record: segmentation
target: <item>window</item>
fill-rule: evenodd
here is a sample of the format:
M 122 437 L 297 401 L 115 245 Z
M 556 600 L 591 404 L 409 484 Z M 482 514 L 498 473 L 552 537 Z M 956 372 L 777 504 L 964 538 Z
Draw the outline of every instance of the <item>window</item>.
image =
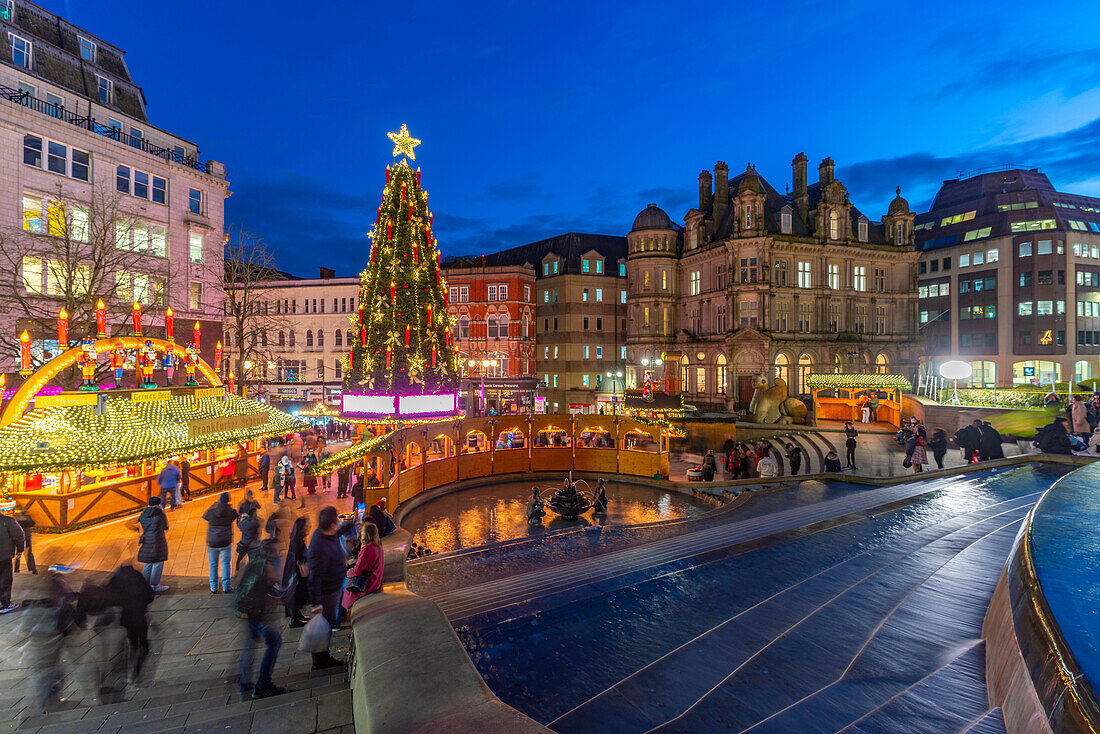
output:
M 202 191 L 192 188 L 189 191 L 189 212 L 195 214 L 202 214 Z
M 582 272 L 586 273 L 590 272 L 590 259 L 582 259 Z
M 583 289 L 582 290 L 582 302 L 588 302 L 589 298 L 589 289 L 585 288 Z
M 189 258 L 191 263 L 203 263 L 203 234 L 193 232 L 189 234 Z
M 595 260 L 595 271 L 598 275 L 603 273 L 603 260 Z
M 669 312 L 667 307 L 662 307 L 662 335 L 669 335 Z
M 1025 316 L 1031 316 L 1033 313 L 1033 301 L 1023 301 L 1018 303 L 1018 315 Z
M 1077 270 L 1077 284 L 1080 285 L 1094 287 L 1100 287 L 1100 273 L 1087 271 Z
M 650 310 L 648 306 L 643 308 L 643 323 L 645 328 L 650 328 Z
M 167 183 L 165 179 L 125 166 L 118 166 L 116 170 L 116 187 L 118 191 L 162 204 L 166 203 L 166 191 Z
M 979 251 L 972 254 L 972 265 L 976 265 L 974 266 L 985 264 L 984 256 L 984 252 Z
M 804 333 L 809 333 L 813 331 L 812 314 L 812 308 L 811 304 L 803 303 L 799 305 L 799 332 Z
M 959 267 L 968 267 L 970 264 L 970 254 L 959 254 Z
M 661 286 L 662 290 L 668 290 L 668 270 L 661 270 Z
M 43 142 L 41 138 L 30 135 L 24 135 L 24 153 L 23 158 L 25 164 L 38 168 L 42 168 L 43 156 Z
M 1037 315 L 1053 315 L 1053 302 L 1049 300 L 1038 300 L 1036 311 Z
M 1052 254 L 1053 249 L 1052 246 L 1052 240 L 1037 240 L 1036 255 Z
M 43 285 L 43 261 L 38 258 L 24 255 L 22 259 L 23 281 L 24 288 L 28 294 L 41 294 Z
M 190 291 L 189 304 L 190 310 L 195 311 L 201 310 L 203 306 L 202 299 L 202 284 L 198 282 L 192 282 L 190 285 Z M 294 346 L 294 333 L 291 331 L 291 346 Z
M 489 285 L 487 288 L 487 301 L 497 301 L 497 285 Z
M 787 212 L 782 212 L 780 216 L 781 233 L 786 234 L 790 234 L 792 230 L 792 214 Z
M 1019 287 L 1030 287 L 1032 283 L 1032 272 L 1025 272 L 1020 274 L 1019 279 Z
M 508 287 L 505 283 L 498 286 L 498 297 L 500 301 L 508 301 Z
M 643 272 L 643 289 L 648 290 L 650 285 L 650 272 L 647 270 Z
M 775 269 L 775 274 L 774 278 L 776 286 L 781 286 L 785 287 L 787 284 L 787 261 L 776 261 L 774 271 Z
M 589 375 L 584 373 L 582 376 L 582 383 L 583 387 L 587 388 L 590 386 Z M 587 352 L 587 347 L 586 350 Z
M 12 62 L 16 65 L 27 69 L 31 69 L 33 46 L 30 41 L 23 38 L 12 33 L 9 33 L 9 41 L 12 51 Z
M 986 262 L 989 263 L 999 262 L 999 248 L 993 248 L 988 250 L 986 254 Z
M 966 232 L 963 237 L 963 242 L 967 242 L 988 237 L 990 236 L 992 227 L 985 227 L 979 229 L 971 230 Z
M 104 104 L 111 104 L 112 100 L 112 92 L 113 84 L 111 80 L 97 74 L 96 76 L 98 97 L 100 102 Z
M 875 334 L 883 335 L 887 333 L 886 324 L 887 326 L 887 321 L 886 308 L 882 307 L 876 307 L 875 324 Z
M 1010 223 L 1010 231 L 1015 232 L 1032 231 L 1050 229 L 1054 229 L 1056 225 L 1054 219 L 1044 219 L 1042 220 L 1034 220 L 1015 222 Z
M 589 317 L 585 316 L 582 321 L 583 325 L 583 330 L 588 330 L 589 328 Z
M 776 305 L 776 322 L 775 327 L 777 332 L 784 332 L 788 331 L 789 325 L 790 304 L 787 302 L 778 302 Z
M 335 347 L 343 347 L 343 333 L 339 328 L 335 332 Z
M 469 339 L 469 318 L 463 314 L 458 320 L 458 338 L 463 339 Z
M 47 106 L 46 113 L 56 118 L 61 119 L 64 108 L 64 98 L 49 92 L 46 92 L 46 100 Z
M 1018 251 L 1019 257 L 1027 257 L 1032 255 L 1032 243 L 1028 242 L 1023 242 L 1018 244 Z
M 861 219 L 858 223 L 858 237 L 859 241 L 863 242 L 867 242 L 868 228 L 868 223 L 866 219 Z
M 620 263 L 619 266 L 619 277 L 626 277 L 626 264 L 624 263 Z
M 544 262 L 543 265 L 543 275 L 548 277 L 549 273 L 549 266 L 550 268 L 549 262 Z
M 13 0 L 0 0 L 0 20 L 9 21 L 9 22 L 13 20 L 13 8 L 14 4 Z
M 1033 209 L 1038 207 L 1038 201 L 1030 201 L 1028 202 L 1020 202 L 1009 204 L 1002 204 L 998 205 L 998 211 L 1003 212 L 1013 210 Z
M 812 288 L 811 267 L 811 263 L 802 261 L 797 262 L 798 287 L 803 288 Z
M 314 345 L 314 339 L 312 330 L 307 330 L 306 335 L 306 341 L 305 346 L 308 348 L 312 348 Z
M 740 300 L 739 307 L 739 316 L 741 329 L 748 327 L 755 328 L 758 326 L 758 301 L 754 299 L 750 300 Z
M 701 271 L 696 270 L 690 272 L 690 284 L 689 291 L 690 295 L 699 295 L 701 291 Z
M 930 272 L 934 273 L 939 272 L 939 260 L 935 259 L 930 262 Z
M 886 292 L 886 272 L 884 269 L 876 268 L 874 270 L 874 291 L 882 293 Z
M 595 291 L 596 298 L 596 302 L 601 302 L 603 301 L 602 294 L 602 288 L 596 288 Z
M 1041 285 L 1046 284 L 1053 284 L 1053 271 L 1049 270 L 1040 270 L 1037 274 L 1037 284 Z
M 23 158 L 25 164 L 39 168 L 43 168 L 43 152 L 46 152 L 45 163 L 48 171 L 83 181 L 89 181 L 90 154 L 85 151 L 79 150 L 57 142 L 30 135 L 24 135 Z
M 834 210 L 829 212 L 828 219 L 828 238 L 834 240 L 839 239 L 839 215 L 837 211 Z
M 144 138 L 144 134 L 142 130 L 131 126 L 130 129 L 130 134 L 129 145 L 134 148 L 141 149 Z
M 555 260 L 552 264 L 552 270 L 554 274 L 558 274 L 559 270 L 559 261 Z
M 1100 316 L 1100 301 L 1077 301 L 1077 315 L 1084 317 L 1093 317 Z M 26 258 L 24 258 L 24 268 L 26 272 Z
M 750 258 L 742 258 L 740 261 L 740 282 L 743 284 L 756 283 L 758 279 L 757 258 L 754 257 Z
M 625 290 L 621 290 L 620 293 L 620 303 L 625 304 L 627 303 L 627 291 Z
M 90 62 L 95 62 L 96 50 L 96 44 L 89 39 L 78 35 L 79 50 L 81 58 Z
M 866 266 L 853 266 L 853 288 L 858 291 L 866 291 L 866 283 L 867 279 L 866 270 Z

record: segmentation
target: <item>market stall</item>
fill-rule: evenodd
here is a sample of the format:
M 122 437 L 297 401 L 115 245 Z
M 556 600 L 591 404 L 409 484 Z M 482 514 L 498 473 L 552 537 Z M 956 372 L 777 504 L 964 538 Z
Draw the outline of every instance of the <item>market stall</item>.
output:
M 813 395 L 814 421 L 819 424 L 823 420 L 847 421 L 860 422 L 862 406 L 873 396 L 878 396 L 879 404 L 876 413 L 876 422 L 886 423 L 900 428 L 902 391 L 913 390 L 910 382 L 905 376 L 889 374 L 817 373 L 807 376 L 807 383 Z

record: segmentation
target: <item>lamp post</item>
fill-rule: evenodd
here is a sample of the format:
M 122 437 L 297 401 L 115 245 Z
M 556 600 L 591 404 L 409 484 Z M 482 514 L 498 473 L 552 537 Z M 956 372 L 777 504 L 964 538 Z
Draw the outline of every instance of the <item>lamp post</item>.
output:
M 613 416 L 617 415 L 618 400 L 616 399 L 619 392 L 615 381 L 611 379 L 612 385 L 613 409 Z M 608 370 L 605 375 L 609 378 L 614 378 L 618 380 L 620 385 L 624 374 L 622 370 L 614 371 L 615 372 Z
M 940 375 L 946 379 L 950 379 L 954 381 L 952 396 L 944 404 L 957 406 L 963 404 L 957 393 L 957 384 L 959 379 L 967 379 L 972 375 L 973 369 L 969 363 L 958 360 L 952 360 L 942 364 L 940 368 Z

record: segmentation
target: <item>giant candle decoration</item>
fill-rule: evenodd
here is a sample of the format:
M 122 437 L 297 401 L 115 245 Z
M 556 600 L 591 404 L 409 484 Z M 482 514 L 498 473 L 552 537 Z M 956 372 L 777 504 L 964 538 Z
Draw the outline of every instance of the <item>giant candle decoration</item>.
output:
M 20 337 L 21 367 L 20 374 L 26 376 L 32 374 L 31 361 L 31 351 L 30 336 L 28 331 L 24 330 Z
M 67 312 L 62 308 L 59 313 L 58 322 L 58 335 L 59 347 L 62 349 L 69 349 L 68 329 L 69 321 Z
M 97 338 L 104 338 L 107 336 L 106 329 L 105 306 L 103 301 L 99 300 L 97 304 L 95 313 L 96 323 Z
M 193 343 L 196 349 L 200 349 L 201 339 L 201 327 L 200 322 L 196 321 L 194 326 Z
M 216 344 L 214 352 L 214 370 L 220 370 L 220 366 L 222 358 L 222 353 L 223 351 L 222 344 L 219 340 Z
M 166 340 L 170 342 L 174 340 L 174 316 L 171 308 L 167 308 L 165 316 Z
M 141 306 L 139 302 L 135 300 L 132 311 L 134 334 L 139 337 L 142 336 L 141 319 Z
M 235 386 L 234 373 L 230 370 L 227 381 L 228 393 L 233 395 L 235 392 Z

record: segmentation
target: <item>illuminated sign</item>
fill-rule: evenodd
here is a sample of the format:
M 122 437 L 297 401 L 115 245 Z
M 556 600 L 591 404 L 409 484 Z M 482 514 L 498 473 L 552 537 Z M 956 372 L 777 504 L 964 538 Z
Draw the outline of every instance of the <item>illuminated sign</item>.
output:
M 1046 330 L 1043 334 L 1039 340 L 1041 344 L 1046 345 L 1051 344 L 1052 340 L 1052 330 Z
M 223 396 L 225 392 L 225 388 L 221 387 L 212 387 L 210 388 L 198 388 L 194 390 L 193 395 L 194 399 L 207 398 L 219 398 Z
M 398 413 L 402 415 L 447 413 L 455 411 L 457 402 L 457 393 L 446 394 L 402 396 L 398 398 Z
M 1035 367 L 1028 367 L 1024 366 L 1024 377 L 1031 377 L 1035 376 Z
M 96 393 L 89 393 L 67 394 L 62 393 L 55 395 L 39 395 L 35 397 L 35 409 L 55 407 L 94 406 L 98 404 L 99 395 Z
M 265 413 L 248 414 L 193 420 L 188 422 L 188 438 L 193 439 L 216 433 L 228 432 L 260 427 L 267 424 L 269 416 Z
M 157 402 L 166 401 L 170 399 L 172 393 L 168 390 L 158 390 L 160 391 L 142 392 L 135 392 L 131 394 L 131 400 L 136 403 Z
M 396 400 L 395 396 L 377 395 L 358 395 L 342 394 L 342 412 L 357 414 L 392 415 L 396 413 Z

